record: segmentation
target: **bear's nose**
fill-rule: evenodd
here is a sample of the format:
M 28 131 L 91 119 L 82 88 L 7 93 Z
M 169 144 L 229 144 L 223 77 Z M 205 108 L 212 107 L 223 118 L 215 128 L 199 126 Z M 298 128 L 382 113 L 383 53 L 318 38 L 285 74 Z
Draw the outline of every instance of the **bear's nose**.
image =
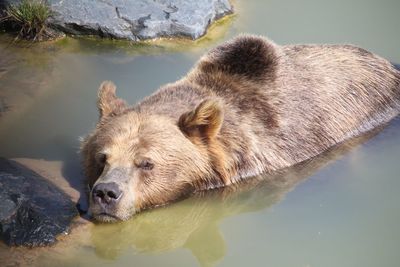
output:
M 109 183 L 100 183 L 95 186 L 92 191 L 92 196 L 94 200 L 99 202 L 102 203 L 109 204 L 112 202 L 118 202 L 122 193 L 117 184 L 113 182 Z

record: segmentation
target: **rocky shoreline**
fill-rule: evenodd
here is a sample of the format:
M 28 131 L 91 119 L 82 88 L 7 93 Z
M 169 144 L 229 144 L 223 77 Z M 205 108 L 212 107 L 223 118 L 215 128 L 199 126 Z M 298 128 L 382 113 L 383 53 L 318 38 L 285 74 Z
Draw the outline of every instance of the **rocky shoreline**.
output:
M 52 14 L 48 21 L 48 25 L 53 29 L 69 34 L 76 35 L 94 35 L 102 37 L 135 41 L 165 37 L 184 37 L 193 39 L 197 39 L 205 34 L 209 26 L 215 21 L 229 14 L 233 14 L 233 7 L 228 0 L 198 0 L 194 1 L 180 0 L 138 0 L 134 1 L 112 0 L 71 0 L 67 1 L 59 0 L 47 0 Z M 6 0 L 6 4 L 16 4 L 20 0 Z

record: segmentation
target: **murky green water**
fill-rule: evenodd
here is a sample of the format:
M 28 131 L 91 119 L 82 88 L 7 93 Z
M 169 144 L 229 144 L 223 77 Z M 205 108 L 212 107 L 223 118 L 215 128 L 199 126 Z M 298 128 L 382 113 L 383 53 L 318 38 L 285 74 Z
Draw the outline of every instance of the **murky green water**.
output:
M 309 162 L 278 174 L 265 177 L 266 181 L 253 181 L 237 190 L 228 190 L 195 197 L 167 207 L 140 214 L 130 221 L 114 225 L 98 225 L 89 227 L 82 234 L 77 229 L 73 242 L 65 240 L 65 246 L 60 249 L 29 251 L 36 266 L 277 266 L 399 266 L 400 258 L 400 193 L 400 121 L 396 120 L 377 135 L 359 140 L 354 144 L 342 146 Z M 132 104 L 164 84 L 180 79 L 207 49 L 241 32 L 246 32 L 266 35 L 278 43 L 353 43 L 375 52 L 394 62 L 400 62 L 400 0 L 310 1 L 290 1 L 236 0 L 235 4 L 238 15 L 214 28 L 209 36 L 198 42 L 168 42 L 140 45 L 132 45 L 121 42 L 105 42 L 68 39 L 55 44 L 16 47 L 7 45 L 8 39 L 0 35 L 0 96 L 4 99 L 0 106 L 5 112 L 0 119 L 0 156 L 15 158 L 20 157 L 63 162 L 62 173 L 73 188 L 81 188 L 82 176 L 77 152 L 79 147 L 78 137 L 86 134 L 93 128 L 97 119 L 97 111 L 95 106 L 97 89 L 102 80 L 114 80 L 118 87 L 118 94 Z M 0 245 L 0 264 L 11 251 Z

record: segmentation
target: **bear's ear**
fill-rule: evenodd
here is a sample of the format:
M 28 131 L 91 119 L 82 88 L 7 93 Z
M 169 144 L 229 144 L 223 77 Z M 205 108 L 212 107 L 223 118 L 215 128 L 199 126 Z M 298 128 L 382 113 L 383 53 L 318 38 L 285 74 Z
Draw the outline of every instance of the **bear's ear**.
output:
M 127 105 L 125 101 L 121 99 L 116 97 L 115 90 L 116 92 L 116 86 L 110 81 L 104 81 L 100 86 L 99 90 L 98 91 L 98 101 L 97 103 L 100 115 L 100 120 L 106 117 L 115 115 L 120 113 L 124 110 L 126 109 Z
M 193 110 L 185 113 L 180 116 L 178 123 L 179 128 L 189 137 L 214 138 L 219 132 L 222 125 L 223 120 L 224 116 L 222 108 L 220 102 L 215 100 L 204 100 Z

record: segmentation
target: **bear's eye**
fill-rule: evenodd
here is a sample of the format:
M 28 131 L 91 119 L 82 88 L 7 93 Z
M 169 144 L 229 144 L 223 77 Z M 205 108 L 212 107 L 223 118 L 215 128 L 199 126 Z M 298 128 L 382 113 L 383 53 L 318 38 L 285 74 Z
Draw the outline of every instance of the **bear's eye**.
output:
M 139 164 L 139 166 L 138 167 L 144 170 L 152 170 L 154 166 L 154 164 L 148 159 L 143 159 Z
M 104 165 L 106 163 L 107 159 L 107 155 L 103 153 L 99 153 L 101 154 L 98 154 L 97 159 L 100 164 Z

